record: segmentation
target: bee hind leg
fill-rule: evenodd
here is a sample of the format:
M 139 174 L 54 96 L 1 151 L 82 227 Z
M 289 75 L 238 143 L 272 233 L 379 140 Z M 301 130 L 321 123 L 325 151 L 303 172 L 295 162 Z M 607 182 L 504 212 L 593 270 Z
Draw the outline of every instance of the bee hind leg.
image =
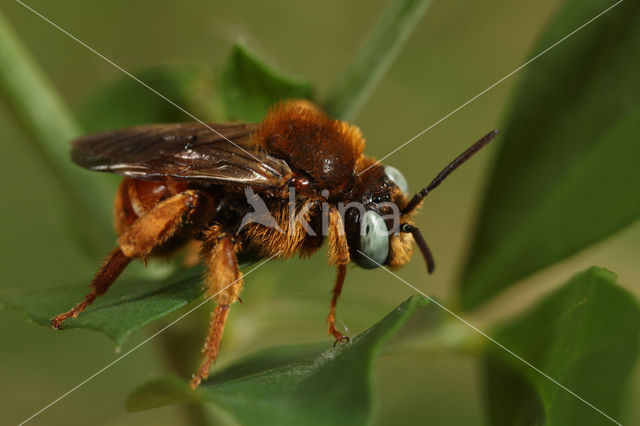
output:
M 62 322 L 69 318 L 75 318 L 89 306 L 99 296 L 104 294 L 131 261 L 136 258 L 146 258 L 153 249 L 160 245 L 172 236 L 180 226 L 185 218 L 190 216 L 196 208 L 201 197 L 198 191 L 189 190 L 174 195 L 159 203 L 138 219 L 128 228 L 123 232 L 118 241 L 119 247 L 111 252 L 95 276 L 90 285 L 90 291 L 81 302 L 68 311 L 51 318 L 51 326 L 56 329 L 62 329 Z
M 211 364 L 216 361 L 230 305 L 237 301 L 243 286 L 242 274 L 239 269 L 236 255 L 238 247 L 231 236 L 216 229 L 205 244 L 203 257 L 207 268 L 205 279 L 209 295 L 216 298 L 217 305 L 211 315 L 211 320 L 207 337 L 202 352 L 201 364 L 192 378 L 190 385 L 194 389 L 204 380 L 208 377 Z

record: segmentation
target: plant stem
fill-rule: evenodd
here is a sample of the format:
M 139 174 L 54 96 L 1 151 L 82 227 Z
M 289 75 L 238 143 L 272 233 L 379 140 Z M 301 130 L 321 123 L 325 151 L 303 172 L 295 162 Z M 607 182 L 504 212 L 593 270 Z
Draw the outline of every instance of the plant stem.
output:
M 448 319 L 438 324 L 435 328 L 430 329 L 424 333 L 415 335 L 407 339 L 400 339 L 392 344 L 387 346 L 381 353 L 385 356 L 412 353 L 417 353 L 428 354 L 453 350 L 463 354 L 477 355 L 483 352 L 487 342 L 485 338 L 465 324 L 456 319 Z
M 110 216 L 111 209 L 109 203 L 112 191 L 105 179 L 73 165 L 69 158 L 69 141 L 80 135 L 81 131 L 70 112 L 56 91 L 27 51 L 2 13 L 0 11 L 0 89 L 23 128 L 30 136 L 29 140 L 44 159 L 45 163 L 61 185 L 62 191 L 67 198 L 69 224 L 84 248 L 103 254 L 107 242 L 113 240 Z
M 352 120 L 357 114 L 385 73 L 394 61 L 402 47 L 430 5 L 431 0 L 392 0 L 374 29 L 356 55 L 347 69 L 334 84 L 325 103 L 325 110 L 333 117 L 348 121 Z
M 188 382 L 198 365 L 199 359 L 195 354 L 199 354 L 202 338 L 206 334 L 209 315 L 206 309 L 200 309 L 184 320 L 178 327 L 165 330 L 159 337 L 157 341 L 160 347 L 159 351 L 170 369 L 178 376 Z M 187 404 L 180 407 L 185 417 L 186 425 L 205 425 L 212 424 L 212 420 L 206 408 L 200 404 Z

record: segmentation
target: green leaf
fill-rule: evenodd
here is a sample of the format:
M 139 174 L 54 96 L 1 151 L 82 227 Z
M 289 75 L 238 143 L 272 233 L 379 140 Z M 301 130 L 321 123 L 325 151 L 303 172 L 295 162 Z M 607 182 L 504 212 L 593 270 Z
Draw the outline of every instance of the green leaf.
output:
M 101 87 L 88 101 L 79 112 L 84 128 L 87 132 L 94 132 L 127 127 L 140 124 L 194 121 L 194 119 L 160 96 L 130 77 L 124 75 L 119 78 Z M 214 94 L 214 74 L 205 67 L 183 64 L 157 66 L 135 73 L 136 77 L 171 101 L 203 121 L 223 121 L 220 96 Z
M 366 424 L 371 410 L 370 380 L 369 373 L 373 357 L 383 344 L 403 327 L 411 316 L 427 309 L 437 309 L 421 296 L 412 296 L 378 323 L 358 336 L 349 343 L 327 348 L 328 344 L 305 345 L 272 349 L 259 352 L 220 372 L 214 371 L 211 379 L 200 386 L 195 392 L 190 390 L 186 381 L 173 377 L 162 377 L 151 381 L 134 391 L 128 398 L 127 407 L 132 412 L 171 404 L 202 401 L 210 403 L 231 413 L 244 425 L 278 424 L 333 425 Z
M 348 68 L 338 79 L 334 84 L 325 102 L 325 108 L 328 114 L 333 117 L 348 121 L 353 120 L 379 82 L 396 58 L 411 34 L 431 3 L 431 0 L 399 0 L 390 2 L 374 29 L 356 55 Z
M 279 101 L 289 99 L 312 99 L 313 93 L 311 86 L 307 83 L 293 80 L 281 73 L 261 59 L 247 47 L 241 44 L 235 44 L 220 79 L 220 89 L 223 100 L 227 118 L 233 120 L 243 120 L 253 122 L 261 121 L 271 105 Z
M 30 137 L 27 139 L 34 147 L 57 180 L 66 199 L 64 204 L 68 207 L 68 227 L 81 245 L 94 253 L 102 255 L 109 248 L 107 244 L 113 240 L 113 235 L 110 216 L 112 191 L 103 179 L 72 164 L 69 155 L 69 141 L 81 134 L 79 128 L 64 102 L 26 49 L 2 14 L 0 12 L 0 90 L 8 105 L 14 112 L 19 122 Z
M 520 279 L 614 233 L 640 217 L 640 170 L 636 161 L 640 158 L 640 100 L 637 95 L 640 91 L 640 56 L 636 53 L 640 40 L 640 2 L 624 2 L 527 67 L 526 75 L 515 95 L 504 135 L 498 143 L 500 147 L 465 272 L 461 296 L 464 308 L 473 308 Z M 545 31 L 536 51 L 549 46 L 611 5 L 609 0 L 572 1 L 566 3 Z
M 121 345 L 132 332 L 186 305 L 202 295 L 204 291 L 201 278 L 202 270 L 198 268 L 179 272 L 174 276 L 162 282 L 152 282 L 144 279 L 128 278 L 118 280 L 106 294 L 100 297 L 76 319 L 71 318 L 64 322 L 64 329 L 84 328 L 102 332 L 111 338 L 117 345 Z M 50 319 L 55 315 L 66 311 L 80 301 L 89 290 L 84 286 L 71 286 L 73 287 L 49 288 L 40 290 L 8 293 L 1 296 L 2 301 L 8 306 L 20 311 L 26 316 L 39 324 L 50 327 Z
M 602 268 L 593 267 L 573 277 L 565 286 L 550 295 L 533 309 L 505 325 L 493 335 L 499 342 L 617 421 L 622 421 L 622 410 L 628 383 L 638 356 L 640 329 L 640 307 L 631 294 L 616 285 L 616 275 Z M 528 425 L 532 424 L 563 425 L 608 424 L 610 420 L 536 371 L 495 345 L 490 345 L 486 360 L 487 389 L 489 399 L 490 425 Z

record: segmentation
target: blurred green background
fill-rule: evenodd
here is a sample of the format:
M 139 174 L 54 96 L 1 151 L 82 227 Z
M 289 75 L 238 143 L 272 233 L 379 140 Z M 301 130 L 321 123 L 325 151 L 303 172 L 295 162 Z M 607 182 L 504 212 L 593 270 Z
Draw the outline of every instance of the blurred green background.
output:
M 385 1 L 265 2 L 250 1 L 222 2 L 117 1 L 101 2 L 31 0 L 27 4 L 131 72 L 162 63 L 198 63 L 219 71 L 233 43 L 239 38 L 282 71 L 312 82 L 322 96 L 348 63 L 383 10 Z M 450 0 L 434 2 L 386 76 L 355 121 L 367 138 L 367 153 L 380 158 L 529 59 L 532 43 L 561 1 Z M 59 189 L 5 104 L 0 102 L 2 205 L 2 291 L 78 283 L 88 281 L 101 260 L 88 258 L 73 244 L 62 224 Z M 60 333 L 26 322 L 20 314 L 6 308 L 0 311 L 0 369 L 5 391 L 0 407 L 4 424 L 18 423 L 113 360 L 116 355 L 112 343 L 103 336 L 83 329 Z M 272 262 L 247 278 L 243 304 L 234 307 L 219 360 L 221 365 L 264 346 L 328 339 L 324 324 L 334 273 L 322 255 L 303 261 Z M 376 360 L 374 375 L 377 424 L 485 424 L 480 368 L 472 358 L 445 352 L 438 354 L 387 355 Z M 447 180 L 429 199 L 417 220 L 436 256 L 438 273 L 427 277 L 422 260 L 417 257 L 398 274 L 429 294 L 450 301 L 464 258 L 493 150 L 492 146 Z M 170 407 L 133 414 L 124 412 L 123 401 L 128 392 L 144 380 L 168 369 L 160 338 L 150 342 L 33 420 L 32 424 L 81 424 L 130 425 L 143 423 L 178 424 L 184 421 L 181 409 Z M 71 107 L 78 112 L 94 90 L 122 73 L 14 1 L 0 1 L 0 6 L 38 62 Z M 447 162 L 488 130 L 499 127 L 518 73 L 385 161 L 403 171 L 413 191 L 425 185 Z M 576 272 L 594 264 L 616 271 L 620 284 L 640 296 L 640 266 L 637 261 L 640 227 L 638 223 L 613 237 L 525 280 L 469 318 L 478 327 L 519 310 L 549 289 L 550 283 L 563 283 Z M 367 271 L 350 269 L 337 317 L 352 337 L 372 324 L 413 293 L 404 284 L 382 271 Z M 122 349 L 126 351 L 158 328 L 153 326 L 134 335 Z M 640 409 L 631 406 L 631 420 L 640 423 Z M 179 332 L 189 333 L 194 321 L 176 326 Z M 636 372 L 635 396 L 640 388 Z

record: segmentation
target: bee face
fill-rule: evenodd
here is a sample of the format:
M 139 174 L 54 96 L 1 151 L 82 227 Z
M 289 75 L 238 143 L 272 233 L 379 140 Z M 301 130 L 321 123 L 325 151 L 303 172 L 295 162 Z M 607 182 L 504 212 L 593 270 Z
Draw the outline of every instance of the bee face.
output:
M 408 203 L 407 194 L 408 188 L 407 181 L 399 170 L 390 166 L 375 165 L 361 175 L 352 198 L 352 202 L 346 205 L 345 218 L 345 228 L 351 257 L 361 268 L 372 269 L 382 265 L 398 266 L 398 242 L 407 240 L 400 235 L 401 221 L 409 219 L 401 214 Z M 410 240 L 408 246 L 410 252 Z

